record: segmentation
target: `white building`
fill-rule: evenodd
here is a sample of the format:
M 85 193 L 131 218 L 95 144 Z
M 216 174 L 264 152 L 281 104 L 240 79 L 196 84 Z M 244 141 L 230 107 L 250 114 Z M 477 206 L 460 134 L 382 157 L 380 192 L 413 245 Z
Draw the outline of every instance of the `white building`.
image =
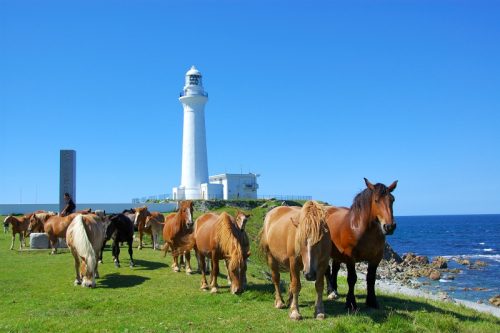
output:
M 223 174 L 210 177 L 209 182 L 208 173 L 207 153 L 204 109 L 208 99 L 208 95 L 204 90 L 202 82 L 202 75 L 193 65 L 185 77 L 185 85 L 180 95 L 179 100 L 183 106 L 184 113 L 181 185 L 173 188 L 173 200 L 196 199 L 220 199 L 257 198 L 257 174 Z

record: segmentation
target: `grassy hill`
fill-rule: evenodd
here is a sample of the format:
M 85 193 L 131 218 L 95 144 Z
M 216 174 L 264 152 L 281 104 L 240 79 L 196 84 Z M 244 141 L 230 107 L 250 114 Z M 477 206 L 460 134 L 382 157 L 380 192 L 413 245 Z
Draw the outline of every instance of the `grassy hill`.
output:
M 137 267 L 128 268 L 126 248 L 122 248 L 122 268 L 115 268 L 111 261 L 111 254 L 109 248 L 104 254 L 104 264 L 100 266 L 101 278 L 97 280 L 97 288 L 92 290 L 73 286 L 74 275 L 73 258 L 68 251 L 51 256 L 48 250 L 26 251 L 9 251 L 11 234 L 0 234 L 0 332 L 187 332 L 241 331 L 258 332 L 366 332 L 500 332 L 500 321 L 493 317 L 451 304 L 379 293 L 380 310 L 372 310 L 363 306 L 365 295 L 363 289 L 357 292 L 360 311 L 354 314 L 347 313 L 343 306 L 346 290 L 346 283 L 344 279 L 340 282 L 341 301 L 325 301 L 327 317 L 324 321 L 313 320 L 314 304 L 314 284 L 303 280 L 303 289 L 299 299 L 301 312 L 305 319 L 299 322 L 288 320 L 288 310 L 278 310 L 273 307 L 273 288 L 265 273 L 268 269 L 259 258 L 255 240 L 267 209 L 258 207 L 249 211 L 252 215 L 247 228 L 252 240 L 252 256 L 249 263 L 248 276 L 249 289 L 239 296 L 230 294 L 223 276 L 218 281 L 222 287 L 216 296 L 200 290 L 200 274 L 188 276 L 183 272 L 175 273 L 170 269 L 171 257 L 163 258 L 159 252 L 147 247 L 141 251 L 134 250 Z M 227 207 L 217 209 L 232 212 L 237 208 Z M 281 274 L 288 281 L 287 274 Z M 16 241 L 15 250 L 20 245 Z M 357 281 L 362 286 L 365 281 Z

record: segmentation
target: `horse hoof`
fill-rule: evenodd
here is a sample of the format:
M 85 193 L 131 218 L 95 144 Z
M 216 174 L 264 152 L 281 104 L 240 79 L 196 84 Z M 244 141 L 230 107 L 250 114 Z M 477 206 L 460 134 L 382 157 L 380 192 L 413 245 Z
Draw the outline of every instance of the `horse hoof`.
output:
M 208 290 L 208 285 L 204 284 L 200 287 L 201 290 L 206 291 Z
M 186 269 L 186 274 L 188 275 L 192 274 L 192 270 L 190 269 Z
M 329 300 L 334 300 L 339 298 L 337 297 L 339 297 L 337 292 L 333 291 L 327 296 L 328 301 Z
M 173 271 L 175 272 L 179 272 L 181 270 L 177 267 L 173 267 Z
M 218 289 L 214 287 L 210 290 L 210 293 L 214 294 L 217 293 Z
M 319 313 L 315 315 L 316 319 L 319 320 L 324 320 L 325 318 L 325 314 L 323 313 Z
M 295 311 L 292 311 L 290 315 L 290 319 L 295 320 L 301 320 L 302 318 L 302 317 L 298 311 L 297 310 L 293 310 Z
M 120 266 L 119 262 L 115 262 L 114 265 L 115 263 L 115 267 L 119 268 Z
M 81 283 L 81 281 L 77 279 L 75 279 L 74 284 L 74 286 L 80 285 Z
M 276 302 L 275 300 L 275 308 L 280 309 L 282 309 L 286 308 L 286 305 L 281 301 Z
M 130 262 L 129 267 L 131 268 L 135 266 L 133 262 Z
M 101 264 L 104 262 L 101 260 L 99 260 L 98 263 Z

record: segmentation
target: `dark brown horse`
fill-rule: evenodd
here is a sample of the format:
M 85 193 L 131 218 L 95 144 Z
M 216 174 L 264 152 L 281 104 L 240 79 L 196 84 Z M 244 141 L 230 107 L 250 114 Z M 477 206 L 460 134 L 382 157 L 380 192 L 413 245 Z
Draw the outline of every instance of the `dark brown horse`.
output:
M 332 246 L 329 233 L 325 219 L 325 212 L 323 206 L 314 201 L 308 201 L 302 207 L 276 207 L 267 213 L 261 235 L 260 247 L 267 258 L 268 264 L 272 272 L 272 279 L 275 289 L 275 298 L 274 307 L 279 308 L 285 308 L 280 289 L 280 268 L 290 271 L 290 282 L 289 297 L 290 311 L 289 318 L 295 320 L 300 320 L 302 317 L 299 311 L 298 298 L 301 287 L 300 278 L 300 271 L 303 270 L 306 280 L 315 282 L 316 295 L 315 310 L 315 317 L 322 320 L 325 316 L 322 296 L 324 285 L 324 274 L 328 267 L 329 255 Z
M 386 235 L 391 235 L 397 227 L 393 215 L 393 208 L 394 196 L 390 193 L 397 187 L 397 180 L 387 187 L 383 184 L 378 183 L 374 185 L 365 178 L 367 188 L 358 194 L 354 199 L 351 208 L 339 207 L 328 207 L 327 212 L 327 223 L 330 230 L 331 239 L 333 243 L 332 252 L 333 263 L 331 273 L 328 269 L 326 274 L 328 289 L 329 299 L 338 298 L 337 285 L 337 276 L 341 263 L 346 263 L 348 274 L 347 278 L 349 289 L 346 299 L 346 308 L 353 310 L 357 309 L 354 293 L 354 288 L 357 278 L 355 267 L 355 262 L 368 261 L 367 284 L 367 292 L 366 305 L 373 308 L 378 308 L 375 291 L 376 270 L 383 256 Z
M 191 274 L 192 270 L 190 264 L 190 250 L 194 247 L 193 228 L 194 223 L 193 218 L 193 202 L 188 200 L 189 201 L 180 201 L 178 212 L 169 214 L 165 217 L 165 221 L 163 229 L 163 239 L 165 243 L 162 248 L 165 256 L 169 248 L 172 250 L 173 262 L 172 268 L 176 273 L 180 271 L 178 259 L 180 255 L 185 255 L 186 263 L 186 273 Z

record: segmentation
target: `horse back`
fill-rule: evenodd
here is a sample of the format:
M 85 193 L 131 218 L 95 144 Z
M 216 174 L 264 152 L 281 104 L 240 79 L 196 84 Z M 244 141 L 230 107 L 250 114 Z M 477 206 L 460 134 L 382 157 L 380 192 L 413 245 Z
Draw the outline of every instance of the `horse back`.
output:
M 278 261 L 281 263 L 286 263 L 290 257 L 295 256 L 295 243 L 296 227 L 293 221 L 298 221 L 300 213 L 300 207 L 281 206 L 283 207 L 277 207 L 266 214 L 264 225 L 263 237 L 261 240 L 261 244 L 266 250 L 269 253 Z
M 196 225 L 194 235 L 194 239 L 197 250 L 206 254 L 216 249 L 216 226 L 219 215 L 212 213 L 207 213 L 199 217 L 196 221 Z

